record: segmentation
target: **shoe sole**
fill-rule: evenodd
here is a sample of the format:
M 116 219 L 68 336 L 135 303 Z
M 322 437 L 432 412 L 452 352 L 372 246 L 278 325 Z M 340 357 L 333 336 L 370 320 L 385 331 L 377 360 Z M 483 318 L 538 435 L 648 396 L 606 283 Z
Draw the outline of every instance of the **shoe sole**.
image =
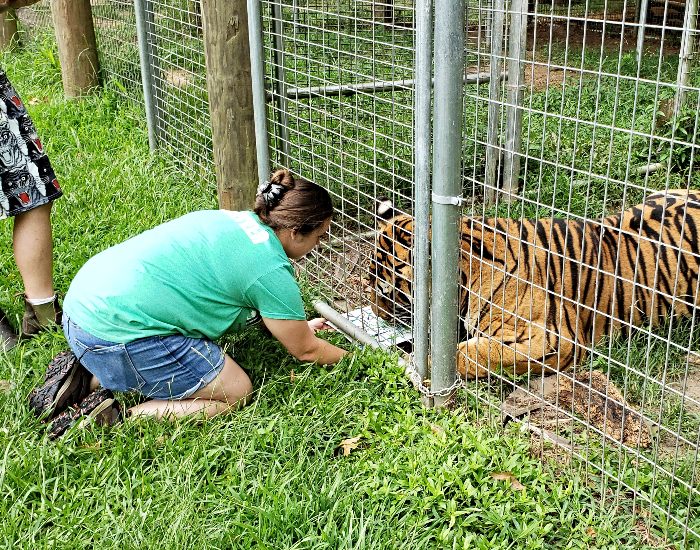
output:
M 70 371 L 62 383 L 51 384 L 51 376 L 43 386 L 33 391 L 30 395 L 29 400 L 29 404 L 37 416 L 51 418 L 61 412 L 71 404 L 71 401 L 79 401 L 86 396 L 77 396 L 71 400 L 71 397 L 83 382 L 82 380 L 83 374 L 80 370 L 80 365 L 70 366 Z M 57 364 L 55 372 L 57 376 L 61 374 L 61 369 L 64 365 Z M 72 360 L 77 362 L 77 358 Z
M 44 381 L 47 382 L 51 378 L 55 376 L 60 373 L 65 366 L 68 359 L 71 362 L 77 360 L 76 356 L 74 355 L 72 351 L 64 351 L 57 355 L 49 364 L 46 371 Z

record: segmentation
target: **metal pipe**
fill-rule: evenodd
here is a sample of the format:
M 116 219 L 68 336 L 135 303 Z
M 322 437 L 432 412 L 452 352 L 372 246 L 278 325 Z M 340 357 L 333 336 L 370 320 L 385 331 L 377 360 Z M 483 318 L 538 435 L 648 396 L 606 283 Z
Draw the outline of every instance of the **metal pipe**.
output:
M 283 20 L 283 14 L 281 0 L 275 0 L 271 1 L 273 16 L 274 62 L 276 99 L 278 112 L 277 113 L 277 137 L 279 144 L 278 148 L 282 152 L 278 163 L 284 166 L 289 166 L 289 148 L 288 125 L 287 101 L 284 59 Z
M 652 173 L 657 171 L 666 167 L 666 163 L 662 162 L 657 163 L 653 163 L 648 165 L 642 166 L 632 169 L 632 173 L 636 175 L 644 175 Z
M 383 349 L 375 339 L 363 330 L 350 322 L 347 318 L 343 316 L 328 304 L 320 300 L 315 300 L 312 305 L 317 312 L 348 336 L 362 343 L 378 349 Z
M 511 0 L 511 22 L 508 49 L 508 82 L 507 86 L 508 92 L 506 115 L 506 140 L 503 165 L 503 190 L 509 196 L 518 189 L 520 166 L 522 119 L 522 106 L 524 83 L 524 68 L 523 57 L 526 45 L 527 23 L 527 1 L 521 0 Z
M 157 116 L 157 94 L 154 80 L 157 74 L 152 47 L 149 36 L 153 28 L 153 23 L 149 6 L 150 0 L 135 0 L 134 4 L 137 36 L 142 84 L 150 151 L 156 150 L 158 143 Z
M 431 391 L 438 392 L 451 387 L 456 380 L 456 356 L 458 340 L 458 309 L 459 287 L 458 267 L 459 253 L 459 207 L 461 195 L 461 153 L 463 114 L 464 27 L 466 12 L 464 0 L 437 0 L 435 7 L 435 29 L 434 54 L 435 80 L 434 103 L 433 174 L 432 261 L 431 365 Z M 436 407 L 444 406 L 449 398 L 435 396 L 434 403 Z
M 388 92 L 402 89 L 407 90 L 415 89 L 416 84 L 416 80 L 412 79 L 402 79 L 404 80 L 386 81 L 380 81 L 352 84 L 297 88 L 290 88 L 285 91 L 286 97 L 293 99 L 303 99 L 315 97 L 323 97 L 331 95 L 337 95 L 346 96 L 353 95 L 359 92 L 366 92 L 375 93 Z M 463 80 L 464 84 L 473 84 L 489 82 L 492 76 L 488 73 L 483 72 L 465 75 Z M 506 75 L 504 72 L 497 76 L 499 81 L 505 79 Z M 273 95 L 268 93 L 267 97 L 268 102 L 273 99 Z M 430 85 L 434 85 L 434 80 L 431 78 Z
M 260 7 L 260 0 L 247 0 L 248 21 L 249 29 L 249 40 L 251 64 L 251 73 L 253 100 L 258 178 L 260 184 L 268 178 L 270 170 L 269 147 L 267 124 L 267 110 L 264 75 L 263 33 L 262 26 L 262 19 Z
M 416 0 L 416 38 L 414 112 L 414 160 L 415 202 L 413 287 L 414 297 L 413 348 L 415 368 L 421 379 L 426 379 L 428 372 L 430 295 L 429 228 L 430 223 L 431 151 L 431 116 L 432 74 L 432 19 L 433 5 L 432 0 Z
M 676 96 L 674 102 L 674 120 L 678 117 L 683 106 L 688 84 L 692 59 L 694 54 L 697 26 L 697 20 L 698 0 L 688 0 L 685 13 L 683 28 L 682 42 L 679 57 L 679 64 L 677 82 Z
M 502 64 L 505 11 L 505 0 L 494 0 L 491 30 L 490 55 L 490 72 L 488 114 L 485 185 L 484 192 L 484 200 L 487 204 L 495 202 L 496 190 L 498 185 L 497 174 L 497 166 L 500 160 L 500 151 L 498 147 L 499 139 L 499 126 L 501 95 L 500 77 Z

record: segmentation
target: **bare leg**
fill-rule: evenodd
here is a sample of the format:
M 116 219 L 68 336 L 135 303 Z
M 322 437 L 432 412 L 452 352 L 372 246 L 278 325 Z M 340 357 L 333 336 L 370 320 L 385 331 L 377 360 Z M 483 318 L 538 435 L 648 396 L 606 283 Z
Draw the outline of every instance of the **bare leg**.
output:
M 252 384 L 247 375 L 231 357 L 225 355 L 225 362 L 222 371 L 211 383 L 194 393 L 191 398 L 180 400 L 151 400 L 132 407 L 129 411 L 132 416 L 152 416 L 160 419 L 165 418 L 182 417 L 199 414 L 209 418 L 222 413 L 231 412 L 247 404 L 252 394 Z
M 14 220 L 13 235 L 13 241 L 14 257 L 24 283 L 25 293 L 28 298 L 48 298 L 54 294 L 52 271 L 53 263 L 52 232 L 50 218 L 52 203 L 41 206 L 16 216 Z

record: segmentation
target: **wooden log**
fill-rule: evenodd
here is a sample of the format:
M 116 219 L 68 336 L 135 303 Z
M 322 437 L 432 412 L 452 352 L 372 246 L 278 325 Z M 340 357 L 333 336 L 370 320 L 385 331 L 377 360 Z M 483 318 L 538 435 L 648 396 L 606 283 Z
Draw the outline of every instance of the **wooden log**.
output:
M 204 31 L 204 39 L 214 158 L 220 207 L 225 209 L 242 210 L 252 208 L 258 183 L 252 89 L 246 0 L 203 0 L 201 6 Z
M 87 93 L 98 86 L 99 64 L 91 8 L 89 0 L 51 0 L 51 10 L 59 52 L 64 90 L 65 95 L 70 98 L 78 97 Z
M 17 44 L 19 38 L 16 15 L 14 10 L 8 10 L 8 11 L 0 13 L 0 50 L 5 50 L 11 48 Z

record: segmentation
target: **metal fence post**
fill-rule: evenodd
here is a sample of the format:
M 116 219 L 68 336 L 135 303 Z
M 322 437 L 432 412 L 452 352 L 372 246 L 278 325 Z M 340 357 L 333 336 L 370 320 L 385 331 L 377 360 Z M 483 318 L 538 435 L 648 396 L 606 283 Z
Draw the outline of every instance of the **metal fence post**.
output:
M 646 27 L 646 22 L 649 5 L 649 0 L 641 0 L 638 6 L 637 21 L 638 25 L 637 34 L 636 52 L 637 58 L 637 63 L 641 66 L 644 48 L 644 44 Z
M 158 143 L 157 106 L 157 97 L 155 84 L 156 68 L 151 41 L 149 37 L 152 31 L 152 15 L 149 9 L 151 2 L 147 0 L 135 0 L 135 10 L 136 28 L 139 52 L 140 68 L 144 99 L 145 110 L 149 143 L 150 150 L 156 150 Z
M 267 105 L 265 87 L 262 20 L 260 5 L 260 0 L 247 0 L 250 51 L 251 63 L 251 73 L 253 100 L 258 177 L 260 183 L 266 180 L 269 176 L 270 166 L 267 121 Z
M 501 93 L 501 73 L 503 50 L 503 44 L 505 0 L 494 0 L 492 18 L 490 48 L 490 71 L 487 133 L 486 166 L 484 193 L 484 200 L 488 203 L 494 202 L 498 185 L 498 175 L 497 168 L 501 161 L 499 142 L 499 132 Z
M 465 42 L 464 29 L 465 6 L 463 0 L 437 0 L 435 10 L 435 43 L 434 60 L 435 70 L 433 159 L 434 175 L 432 239 L 432 255 L 431 390 L 436 393 L 449 388 L 455 383 L 459 316 L 458 311 L 459 285 L 458 269 L 459 253 L 459 221 L 461 198 L 461 150 L 463 107 L 464 46 Z M 433 401 L 436 407 L 444 406 L 449 396 L 436 396 Z
M 506 140 L 503 163 L 503 190 L 508 196 L 517 191 L 519 186 L 522 122 L 522 103 L 524 83 L 524 68 L 523 57 L 525 53 L 527 30 L 527 2 L 523 0 L 511 0 L 511 21 L 508 48 L 507 88 L 508 92 L 506 112 Z
M 286 84 L 284 61 L 283 14 L 281 0 L 271 0 L 273 18 L 274 60 L 275 84 L 275 98 L 278 110 L 277 117 L 277 138 L 280 143 L 280 147 L 281 153 L 279 163 L 285 166 L 289 166 L 289 145 Z
M 697 20 L 698 0 L 689 0 L 686 5 L 686 10 L 684 19 L 681 49 L 679 56 L 679 63 L 676 93 L 673 112 L 674 117 L 678 117 L 683 107 L 687 91 L 690 74 L 690 70 L 695 48 L 695 42 L 697 39 Z
M 414 135 L 415 158 L 414 263 L 414 302 L 415 306 L 413 327 L 414 341 L 414 366 L 422 380 L 428 376 L 429 333 L 430 297 L 429 293 L 430 281 L 429 248 L 430 204 L 431 105 L 432 87 L 432 22 L 433 4 L 432 0 L 418 0 L 416 6 L 415 102 Z

